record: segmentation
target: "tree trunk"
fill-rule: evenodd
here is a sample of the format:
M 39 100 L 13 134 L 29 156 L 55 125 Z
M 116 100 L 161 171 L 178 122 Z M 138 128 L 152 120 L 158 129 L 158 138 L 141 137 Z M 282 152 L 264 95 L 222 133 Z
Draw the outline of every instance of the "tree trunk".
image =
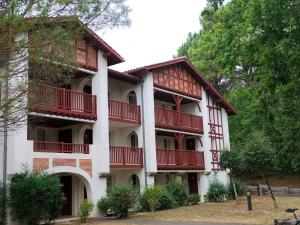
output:
M 265 181 L 268 188 L 270 192 L 272 200 L 273 200 L 274 207 L 277 208 L 278 208 L 278 206 L 275 198 L 269 183 L 266 177 L 264 172 L 262 172 L 262 174 L 264 181 Z
M 230 174 L 230 177 L 232 181 L 233 188 L 236 202 L 237 206 L 239 203 L 239 197 L 236 190 L 236 186 L 233 178 Z

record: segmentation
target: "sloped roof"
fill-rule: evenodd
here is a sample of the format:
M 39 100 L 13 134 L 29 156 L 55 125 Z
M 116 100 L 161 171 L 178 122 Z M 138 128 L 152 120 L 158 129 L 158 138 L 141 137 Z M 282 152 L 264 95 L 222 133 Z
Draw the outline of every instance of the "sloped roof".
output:
M 55 23 L 60 24 L 75 23 L 79 27 L 83 29 L 87 36 L 93 40 L 98 48 L 102 51 L 103 51 L 107 59 L 108 66 L 111 66 L 125 61 L 123 57 L 109 45 L 92 30 L 88 27 L 76 17 L 53 17 L 42 19 L 44 18 L 31 17 L 33 18 L 27 18 L 24 20 L 29 21 L 34 21 L 38 24 L 39 23 L 48 24 Z
M 196 69 L 186 57 L 180 57 L 167 61 L 155 64 L 148 65 L 129 70 L 125 71 L 126 73 L 130 74 L 137 75 L 142 71 L 149 71 L 168 66 L 176 64 L 181 64 L 194 75 L 195 78 L 199 81 L 209 94 L 211 94 L 226 110 L 229 115 L 237 115 L 236 111 L 233 106 L 231 106 L 213 85 Z
M 108 76 L 113 78 L 129 82 L 133 83 L 137 84 L 135 83 L 142 82 L 143 80 L 143 79 L 134 75 L 123 72 L 121 72 L 114 70 L 110 68 L 108 68 Z

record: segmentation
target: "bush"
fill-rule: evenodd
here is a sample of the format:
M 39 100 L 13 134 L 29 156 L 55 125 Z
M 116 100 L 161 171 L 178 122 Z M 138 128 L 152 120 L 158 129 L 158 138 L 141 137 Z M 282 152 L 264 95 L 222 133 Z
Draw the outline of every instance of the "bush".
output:
M 193 205 L 195 205 L 199 203 L 201 199 L 200 195 L 196 194 L 193 194 L 189 195 L 189 197 L 188 202 L 192 204 Z
M 105 213 L 105 215 L 108 215 L 111 211 L 112 202 L 111 204 L 111 198 L 107 196 L 108 197 L 104 197 L 99 200 L 97 204 L 97 207 Z
M 34 174 L 26 170 L 24 172 L 17 174 L 12 178 L 10 186 L 10 196 L 9 205 L 11 208 L 11 212 L 13 219 L 18 220 L 20 224 L 25 224 L 36 225 L 43 221 L 49 223 L 57 218 L 60 214 L 62 206 L 63 206 L 64 198 L 63 194 L 61 190 L 61 185 L 60 181 L 58 177 L 54 175 L 49 175 L 46 173 L 36 173 Z
M 220 202 L 225 200 L 228 194 L 227 189 L 220 181 L 216 180 L 214 180 L 210 185 L 208 191 L 206 195 L 206 200 L 210 202 Z
M 242 196 L 245 195 L 246 191 L 246 190 L 245 186 L 239 181 L 240 180 L 234 179 L 234 181 L 236 189 L 238 196 Z M 233 186 L 232 180 L 231 180 L 229 185 L 227 186 L 228 196 L 231 199 L 235 199 L 235 196 Z
M 4 184 L 0 183 L 0 224 L 4 224 L 3 218 L 5 210 L 4 212 L 4 209 L 5 203 L 7 199 L 6 190 L 5 190 L 3 185 Z
M 110 189 L 110 190 L 108 194 L 109 201 L 111 205 L 111 210 L 120 218 L 127 218 L 128 216 L 128 210 L 134 206 L 138 201 L 139 193 L 134 187 L 130 186 L 115 186 Z
M 166 187 L 167 191 L 172 195 L 179 206 L 181 206 L 185 204 L 187 202 L 188 198 L 188 192 L 186 187 L 183 183 L 179 181 L 174 180 L 170 182 L 166 185 Z
M 85 199 L 80 205 L 79 214 L 80 222 L 82 223 L 86 223 L 87 219 L 90 215 L 94 207 L 94 204 L 90 201 Z
M 166 188 L 158 185 L 149 188 L 144 191 L 140 200 L 140 204 L 143 211 L 154 211 L 160 209 L 166 209 L 175 208 L 177 205 L 177 203 L 173 196 L 168 192 L 167 192 Z

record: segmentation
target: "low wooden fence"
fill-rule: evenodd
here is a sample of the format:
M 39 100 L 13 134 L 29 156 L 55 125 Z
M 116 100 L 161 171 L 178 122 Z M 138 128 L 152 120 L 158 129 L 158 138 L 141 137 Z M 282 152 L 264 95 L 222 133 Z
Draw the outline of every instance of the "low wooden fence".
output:
M 300 196 L 300 188 L 296 188 L 280 187 L 271 187 L 272 191 L 275 196 Z M 260 185 L 252 186 L 247 186 L 247 191 L 251 193 L 252 195 L 256 195 L 261 196 L 270 195 L 270 193 L 267 186 L 266 185 L 258 184 Z

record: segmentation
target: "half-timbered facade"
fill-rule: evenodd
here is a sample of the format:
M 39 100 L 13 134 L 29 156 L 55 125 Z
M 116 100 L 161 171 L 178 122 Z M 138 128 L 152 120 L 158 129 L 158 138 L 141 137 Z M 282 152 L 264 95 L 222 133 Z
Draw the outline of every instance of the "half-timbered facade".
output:
M 146 66 L 124 72 L 116 71 L 108 67 L 124 61 L 122 57 L 91 30 L 85 27 L 86 39 L 76 40 L 78 66 L 73 79 L 69 85 L 60 85 L 42 84 L 38 87 L 39 93 L 28 115 L 28 123 L 9 135 L 8 173 L 10 178 L 14 173 L 21 171 L 22 165 L 26 164 L 31 170 L 39 170 L 60 175 L 67 201 L 62 210 L 62 215 L 77 215 L 80 202 L 86 198 L 95 202 L 106 194 L 106 189 L 112 185 L 131 184 L 141 190 L 155 184 L 165 185 L 170 179 L 181 179 L 187 186 L 190 193 L 206 194 L 209 183 L 214 177 L 227 184 L 227 174 L 219 166 L 220 152 L 230 148 L 229 139 L 228 115 L 234 115 L 235 111 L 218 92 L 187 59 L 183 57 L 160 63 Z M 99 214 L 96 208 L 93 214 Z

